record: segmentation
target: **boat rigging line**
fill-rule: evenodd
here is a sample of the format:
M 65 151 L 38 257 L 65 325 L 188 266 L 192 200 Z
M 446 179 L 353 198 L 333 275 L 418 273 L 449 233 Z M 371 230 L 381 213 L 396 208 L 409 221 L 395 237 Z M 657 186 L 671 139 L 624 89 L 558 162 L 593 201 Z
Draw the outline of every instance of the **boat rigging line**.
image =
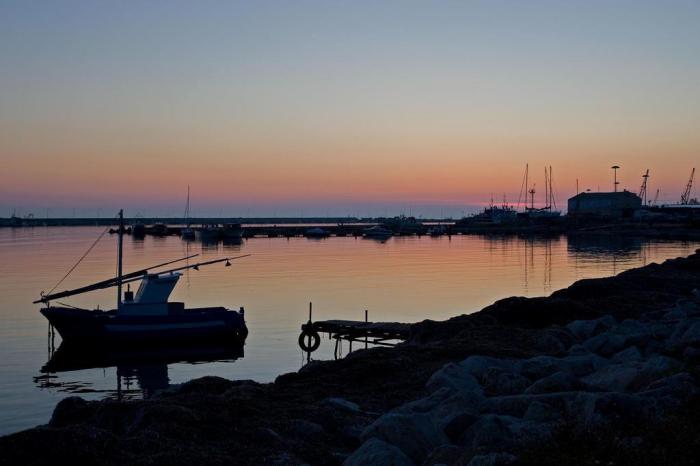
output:
M 92 250 L 97 244 L 104 236 L 107 232 L 111 226 L 108 225 L 102 232 L 98 237 L 92 244 L 78 260 L 68 271 L 51 289 L 46 295 L 50 295 L 77 267 L 85 258 Z M 43 296 L 44 292 L 39 293 Z
M 87 292 L 117 286 L 119 283 L 124 284 L 133 282 L 142 279 L 150 270 L 162 267 L 177 262 L 198 256 L 198 254 L 194 254 L 189 256 L 164 263 L 120 276 L 101 281 L 96 283 L 72 290 L 68 290 L 53 294 L 42 294 L 40 299 L 33 302 L 34 304 L 41 303 L 45 303 L 51 300 L 57 299 Z M 191 269 L 198 270 L 200 266 L 210 265 L 215 263 L 226 262 L 226 266 L 231 266 L 230 261 L 241 258 L 251 256 L 249 254 L 239 256 L 222 258 L 198 263 L 157 272 L 157 274 L 173 273 L 177 271 Z

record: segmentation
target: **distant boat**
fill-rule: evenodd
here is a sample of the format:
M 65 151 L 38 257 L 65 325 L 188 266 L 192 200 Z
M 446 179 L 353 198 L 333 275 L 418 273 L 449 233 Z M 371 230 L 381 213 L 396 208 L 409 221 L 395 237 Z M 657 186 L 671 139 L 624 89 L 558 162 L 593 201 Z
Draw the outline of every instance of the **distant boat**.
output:
M 185 213 L 184 217 L 186 226 L 181 230 L 180 235 L 183 240 L 195 240 L 195 231 L 191 227 L 189 219 L 190 215 L 190 186 L 188 185 L 186 206 Z
M 309 238 L 325 238 L 330 236 L 330 233 L 326 230 L 323 229 L 319 227 L 315 227 L 307 230 L 306 231 L 304 235 L 305 236 Z
M 445 235 L 447 232 L 447 228 L 443 225 L 435 225 L 428 230 L 428 234 L 431 236 L 436 237 Z
M 243 235 L 243 231 L 241 223 L 228 223 L 224 224 L 220 231 L 221 236 L 224 241 L 236 241 L 241 239 Z
M 199 239 L 204 242 L 217 242 L 221 239 L 222 235 L 222 227 L 216 224 L 205 224 L 198 231 Z
M 181 276 L 180 271 L 223 262 L 228 266 L 235 257 L 218 259 L 161 271 L 156 271 L 166 265 L 195 257 L 190 256 L 122 275 L 122 248 L 124 229 L 123 215 L 120 210 L 120 228 L 118 236 L 118 272 L 116 277 L 76 289 L 43 295 L 35 302 L 47 305 L 41 312 L 58 332 L 65 342 L 98 344 L 148 344 L 170 342 L 183 343 L 191 341 L 210 341 L 220 338 L 229 341 L 244 341 L 248 332 L 245 322 L 243 308 L 238 311 L 230 310 L 223 307 L 185 308 L 184 303 L 168 302 L 168 298 Z M 92 291 L 117 286 L 117 308 L 109 311 L 81 309 L 64 305 L 52 306 L 51 301 Z M 136 295 L 128 289 L 122 297 L 122 286 L 140 280 L 140 285 Z
M 169 235 L 169 230 L 167 225 L 161 222 L 156 223 L 146 230 L 149 235 L 161 237 Z
M 133 225 L 132 230 L 132 236 L 140 238 L 144 237 L 146 233 L 146 227 L 142 222 L 138 221 Z
M 393 236 L 393 232 L 379 225 L 376 225 L 363 230 L 363 236 L 369 238 L 382 239 L 386 239 Z

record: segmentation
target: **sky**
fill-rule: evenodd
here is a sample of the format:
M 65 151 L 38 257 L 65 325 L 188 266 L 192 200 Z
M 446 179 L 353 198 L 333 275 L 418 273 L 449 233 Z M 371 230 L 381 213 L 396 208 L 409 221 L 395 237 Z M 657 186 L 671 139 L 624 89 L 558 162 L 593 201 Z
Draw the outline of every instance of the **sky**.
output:
M 192 188 L 192 215 L 268 216 L 355 215 L 464 215 L 495 198 L 517 203 L 526 162 L 540 202 L 544 200 L 544 167 L 551 165 L 559 204 L 579 189 L 612 190 L 612 165 L 619 165 L 620 186 L 638 192 L 645 169 L 650 169 L 649 190 L 662 200 L 677 201 L 700 155 L 700 3 L 696 1 L 318 1 L 0 1 L 0 216 L 33 213 L 38 216 L 111 215 L 118 207 L 145 215 L 181 215 L 188 185 Z

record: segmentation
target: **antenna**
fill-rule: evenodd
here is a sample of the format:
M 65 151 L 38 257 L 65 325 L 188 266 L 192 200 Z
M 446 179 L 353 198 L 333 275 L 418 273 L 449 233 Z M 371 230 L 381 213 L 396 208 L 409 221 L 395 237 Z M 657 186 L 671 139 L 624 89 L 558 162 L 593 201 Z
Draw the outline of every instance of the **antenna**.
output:
M 620 167 L 617 165 L 615 165 L 611 167 L 613 169 L 614 173 L 614 192 L 617 192 L 617 188 L 619 184 L 619 183 L 617 180 L 617 171 Z
M 685 190 L 681 197 L 681 205 L 688 205 L 690 201 L 690 196 L 692 188 L 694 178 L 695 168 L 693 168 L 688 182 L 686 186 Z

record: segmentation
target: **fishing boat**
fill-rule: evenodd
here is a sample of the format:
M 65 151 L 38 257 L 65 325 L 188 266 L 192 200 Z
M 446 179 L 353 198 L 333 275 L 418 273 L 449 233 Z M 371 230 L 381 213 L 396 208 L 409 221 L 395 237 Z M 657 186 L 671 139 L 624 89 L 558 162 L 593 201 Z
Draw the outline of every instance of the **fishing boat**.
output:
M 198 270 L 203 266 L 220 263 L 230 266 L 231 261 L 245 256 L 222 258 L 164 270 L 159 270 L 168 265 L 193 258 L 196 254 L 125 274 L 122 273 L 122 250 L 124 230 L 123 212 L 119 212 L 117 276 L 76 289 L 42 295 L 33 303 L 46 305 L 41 311 L 65 342 L 109 344 L 148 344 L 174 342 L 213 341 L 219 339 L 244 342 L 248 332 L 245 322 L 243 308 L 237 311 L 221 307 L 185 308 L 184 303 L 167 301 L 183 272 L 189 269 Z M 63 304 L 52 305 L 56 300 L 92 291 L 117 287 L 117 308 L 112 310 L 83 309 Z M 140 281 L 140 285 L 135 294 L 130 288 L 131 283 Z M 128 288 L 122 296 L 123 285 Z

